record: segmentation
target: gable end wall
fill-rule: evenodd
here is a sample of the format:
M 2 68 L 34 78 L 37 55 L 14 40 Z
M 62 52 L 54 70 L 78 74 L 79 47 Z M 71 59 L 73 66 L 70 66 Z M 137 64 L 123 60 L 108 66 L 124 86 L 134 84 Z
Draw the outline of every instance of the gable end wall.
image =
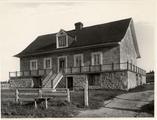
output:
M 131 63 L 132 62 L 135 66 L 137 63 L 136 56 L 137 58 L 137 56 L 133 42 L 133 39 L 131 31 L 130 26 L 129 26 L 127 31 L 125 35 L 120 44 L 120 61 L 121 63 L 126 62 L 127 62 L 127 61 Z

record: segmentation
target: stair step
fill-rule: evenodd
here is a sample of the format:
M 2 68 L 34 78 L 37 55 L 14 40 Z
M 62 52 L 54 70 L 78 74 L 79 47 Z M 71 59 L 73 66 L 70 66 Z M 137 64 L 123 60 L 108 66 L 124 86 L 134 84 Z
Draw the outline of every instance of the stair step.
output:
M 58 74 L 54 73 L 52 73 L 52 70 L 45 78 L 43 81 L 43 88 L 46 88 L 51 86 L 51 82 L 53 79 L 53 89 L 54 89 L 63 77 L 63 75 L 60 71 Z

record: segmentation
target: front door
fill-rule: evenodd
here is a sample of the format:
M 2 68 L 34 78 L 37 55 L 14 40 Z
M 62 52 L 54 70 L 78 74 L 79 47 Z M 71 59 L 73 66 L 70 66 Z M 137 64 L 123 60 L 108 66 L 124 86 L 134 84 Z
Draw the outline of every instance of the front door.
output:
M 62 71 L 64 72 L 64 70 L 66 67 L 66 57 L 60 57 L 58 58 L 58 62 L 59 66 L 58 64 L 58 70 L 59 72 Z
M 73 90 L 73 77 L 67 77 L 67 87 L 69 90 Z

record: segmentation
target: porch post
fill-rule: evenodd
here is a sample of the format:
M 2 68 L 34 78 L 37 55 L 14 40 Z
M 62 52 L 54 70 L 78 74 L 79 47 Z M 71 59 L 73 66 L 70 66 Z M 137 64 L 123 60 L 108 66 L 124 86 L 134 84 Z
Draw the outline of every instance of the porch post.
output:
M 84 103 L 87 108 L 89 106 L 88 99 L 88 76 L 86 74 L 85 79 L 84 92 Z
M 127 60 L 127 71 L 129 68 L 129 62 Z
M 112 70 L 114 70 L 114 63 L 112 63 Z

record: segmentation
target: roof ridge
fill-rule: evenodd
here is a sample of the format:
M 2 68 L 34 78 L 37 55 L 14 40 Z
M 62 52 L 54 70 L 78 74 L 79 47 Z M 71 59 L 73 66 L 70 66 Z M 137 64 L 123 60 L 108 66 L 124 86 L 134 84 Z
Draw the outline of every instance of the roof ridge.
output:
M 117 22 L 119 22 L 123 21 L 130 20 L 133 18 L 131 17 L 123 19 L 122 19 L 109 22 L 102 23 L 100 24 L 96 24 L 84 27 L 81 29 L 84 29 L 92 27 L 99 26 L 112 23 Z M 54 35 L 58 33 L 59 32 L 53 32 L 55 33 L 50 33 L 37 36 L 40 37 L 41 37 L 49 35 L 53 35 L 54 34 Z M 67 30 L 65 30 L 63 29 L 65 32 L 70 32 L 75 31 L 75 29 Z M 61 30 L 61 29 L 63 28 L 59 29 Z
M 113 21 L 104 23 L 98 24 L 93 25 L 84 27 L 82 28 L 88 28 L 97 26 L 106 25 L 107 24 L 119 22 L 129 20 L 131 21 L 132 18 L 131 17 L 129 18 L 124 19 Z M 75 30 L 75 29 L 74 28 L 74 30 Z

